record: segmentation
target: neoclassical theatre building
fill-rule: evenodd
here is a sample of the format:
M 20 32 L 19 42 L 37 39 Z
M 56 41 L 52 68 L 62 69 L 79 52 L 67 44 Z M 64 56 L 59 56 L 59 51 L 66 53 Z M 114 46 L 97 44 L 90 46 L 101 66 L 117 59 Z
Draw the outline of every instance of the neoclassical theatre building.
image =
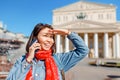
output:
M 116 14 L 116 6 L 115 6 L 111 4 L 102 4 L 90 2 L 83 1 L 79 1 L 72 4 L 64 6 L 60 8 L 53 10 L 53 24 L 54 28 L 66 29 L 70 29 L 69 30 L 77 33 L 82 37 L 86 44 L 89 48 L 90 50 L 90 54 L 89 52 L 88 57 L 95 58 L 101 58 L 116 59 L 120 59 L 120 21 L 119 23 L 116 19 L 117 15 Z M 60 52 L 64 51 L 66 52 L 74 48 L 74 47 L 70 41 L 65 37 L 67 36 L 57 35 L 56 37 L 57 45 L 56 43 L 57 50 L 55 51 Z

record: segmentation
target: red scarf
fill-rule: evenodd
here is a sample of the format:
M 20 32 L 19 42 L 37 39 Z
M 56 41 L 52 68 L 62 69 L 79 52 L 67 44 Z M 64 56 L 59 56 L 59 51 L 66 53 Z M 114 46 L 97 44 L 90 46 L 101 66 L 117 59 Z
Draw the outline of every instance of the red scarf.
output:
M 35 54 L 35 58 L 38 60 L 44 60 L 45 62 L 46 71 L 46 75 L 45 80 L 59 80 L 58 71 L 57 65 L 56 64 L 52 56 L 52 50 L 44 51 L 40 51 L 40 50 Z M 32 68 L 30 68 L 30 69 L 26 76 L 25 80 L 33 80 L 32 75 Z

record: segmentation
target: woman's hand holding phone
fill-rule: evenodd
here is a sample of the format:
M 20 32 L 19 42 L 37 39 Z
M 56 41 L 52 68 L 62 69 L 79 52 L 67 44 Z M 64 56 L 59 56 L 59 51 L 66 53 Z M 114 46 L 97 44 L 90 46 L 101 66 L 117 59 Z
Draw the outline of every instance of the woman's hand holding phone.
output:
M 40 43 L 37 42 L 37 40 L 33 40 L 30 47 L 29 48 L 29 52 L 28 56 L 26 60 L 28 61 L 26 62 L 31 62 L 34 57 L 35 53 L 38 49 L 41 49 Z

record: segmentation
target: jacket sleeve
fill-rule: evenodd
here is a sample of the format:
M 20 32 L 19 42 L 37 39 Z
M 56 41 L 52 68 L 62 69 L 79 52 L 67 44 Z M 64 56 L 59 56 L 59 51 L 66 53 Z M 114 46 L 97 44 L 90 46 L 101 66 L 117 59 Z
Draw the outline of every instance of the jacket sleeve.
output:
M 63 67 L 64 71 L 67 71 L 68 70 L 76 64 L 79 62 L 77 61 L 79 61 L 85 57 L 89 52 L 89 50 L 87 46 L 85 44 L 81 37 L 77 34 L 73 32 L 71 34 L 67 36 L 69 40 L 71 40 L 73 44 L 75 47 L 75 49 L 65 53 L 61 54 L 58 53 L 58 57 L 60 60 Z
M 30 67 L 32 65 L 28 63 L 27 64 L 25 57 L 26 56 L 22 56 L 21 58 L 16 61 L 9 73 L 6 79 L 7 80 L 24 80 L 25 76 L 25 75 Z

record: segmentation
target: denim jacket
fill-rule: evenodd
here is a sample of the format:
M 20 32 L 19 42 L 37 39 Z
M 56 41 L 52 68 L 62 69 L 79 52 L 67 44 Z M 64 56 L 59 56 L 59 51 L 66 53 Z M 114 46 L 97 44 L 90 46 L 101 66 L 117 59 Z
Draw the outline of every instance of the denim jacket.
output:
M 67 71 L 80 61 L 82 59 L 89 53 L 89 49 L 88 48 L 85 44 L 81 37 L 77 34 L 73 32 L 70 32 L 72 33 L 67 36 L 69 40 L 71 40 L 73 44 L 75 47 L 75 49 L 68 52 L 58 53 L 53 54 L 56 56 L 57 56 L 58 60 L 59 60 L 62 66 L 64 71 L 66 72 Z M 25 57 L 26 56 L 22 56 L 20 59 L 18 59 L 10 71 L 8 76 L 7 76 L 6 80 L 25 80 L 25 77 L 31 66 L 32 66 L 32 74 L 34 78 L 34 80 L 45 80 L 45 68 L 44 61 L 37 61 L 34 59 L 33 58 L 32 64 L 27 63 Z M 58 70 L 60 80 L 62 80 L 62 76 L 61 75 L 59 67 Z

